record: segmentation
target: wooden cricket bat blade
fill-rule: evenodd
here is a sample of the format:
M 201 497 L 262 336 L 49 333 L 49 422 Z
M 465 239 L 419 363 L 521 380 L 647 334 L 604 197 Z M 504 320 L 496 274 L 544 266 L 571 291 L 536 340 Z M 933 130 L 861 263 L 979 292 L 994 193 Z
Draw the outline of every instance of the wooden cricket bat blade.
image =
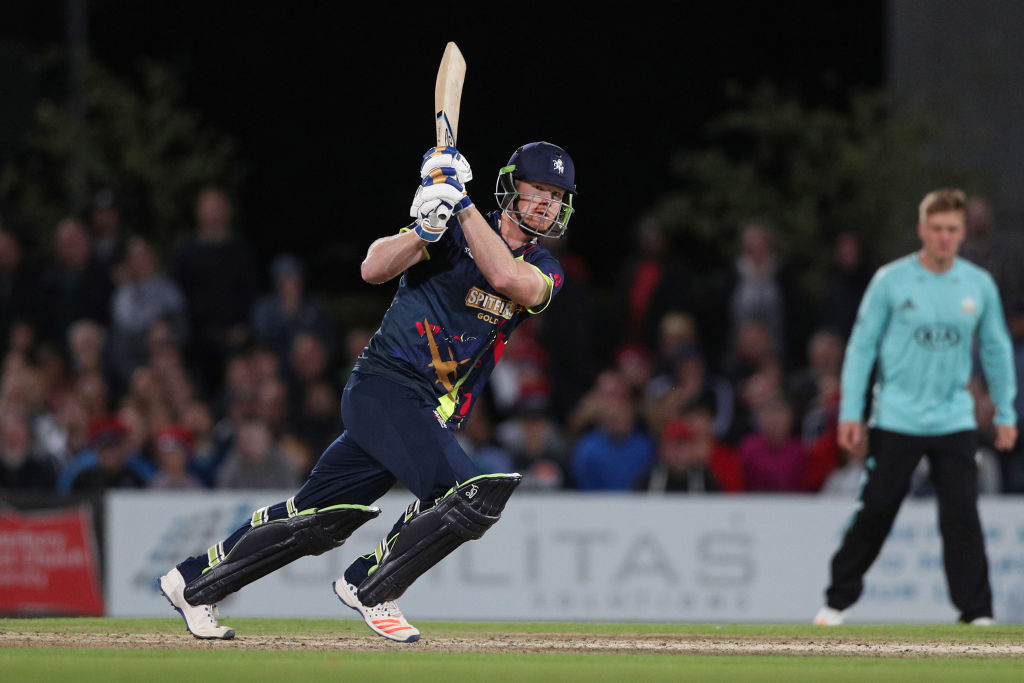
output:
M 455 145 L 458 128 L 461 97 L 466 70 L 466 62 L 460 50 L 454 42 L 448 42 L 445 49 L 438 71 L 435 88 L 436 136 L 437 145 Z

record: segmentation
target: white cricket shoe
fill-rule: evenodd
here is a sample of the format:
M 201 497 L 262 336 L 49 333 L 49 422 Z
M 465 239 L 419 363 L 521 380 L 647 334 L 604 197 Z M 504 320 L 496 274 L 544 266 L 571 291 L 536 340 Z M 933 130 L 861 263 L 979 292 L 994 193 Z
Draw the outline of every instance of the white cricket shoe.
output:
M 185 621 L 187 629 L 195 638 L 206 639 L 220 639 L 229 640 L 234 638 L 235 633 L 232 628 L 218 625 L 215 605 L 205 605 L 193 606 L 186 601 L 183 594 L 186 584 L 179 570 L 175 568 L 160 578 L 160 586 L 161 592 Z
M 991 617 L 986 617 L 982 616 L 974 619 L 969 622 L 970 625 L 979 626 L 991 626 L 995 625 L 995 620 Z
M 843 624 L 845 616 L 845 611 L 835 609 L 825 605 L 820 608 L 813 621 L 813 625 L 824 626 L 835 626 Z
M 419 640 L 420 632 L 405 619 L 396 601 L 388 601 L 373 607 L 365 607 L 358 598 L 356 586 L 341 578 L 331 584 L 335 593 L 345 605 L 360 613 L 367 625 L 376 633 L 386 638 L 400 642 L 413 642 Z

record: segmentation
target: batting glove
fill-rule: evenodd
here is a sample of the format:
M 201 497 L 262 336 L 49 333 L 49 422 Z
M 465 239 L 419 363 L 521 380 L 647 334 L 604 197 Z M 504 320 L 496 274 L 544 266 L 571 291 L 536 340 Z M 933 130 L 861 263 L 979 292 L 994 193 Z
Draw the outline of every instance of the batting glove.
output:
M 440 169 L 434 169 L 422 182 L 416 193 L 410 213 L 416 219 L 415 231 L 420 238 L 429 242 L 437 242 L 447 228 L 447 224 L 451 216 L 473 205 L 472 200 L 465 194 L 465 189 L 456 176 L 446 174 Z
M 455 175 L 460 183 L 464 186 L 474 178 L 468 160 L 453 146 L 433 147 L 424 154 L 420 172 L 421 178 L 427 178 L 434 170 L 441 169 L 448 175 Z

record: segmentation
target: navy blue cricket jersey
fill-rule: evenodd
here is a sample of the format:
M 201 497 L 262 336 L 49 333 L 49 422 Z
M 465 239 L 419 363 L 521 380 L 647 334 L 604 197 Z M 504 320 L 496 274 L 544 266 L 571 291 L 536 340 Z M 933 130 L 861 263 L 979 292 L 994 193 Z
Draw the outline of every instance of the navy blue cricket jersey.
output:
M 355 365 L 355 372 L 381 375 L 412 387 L 433 405 L 450 428 L 458 429 L 470 412 L 473 403 L 500 357 L 511 332 L 529 316 L 543 311 L 562 286 L 563 269 L 549 251 L 533 242 L 511 251 L 514 257 L 536 267 L 549 283 L 550 293 L 547 302 L 531 311 L 499 294 L 487 281 L 475 263 L 460 224 L 455 217 L 444 236 L 434 244 L 424 243 L 429 258 L 411 267 L 401 276 L 396 294 L 381 324 Z M 495 210 L 484 217 L 497 233 L 501 213 Z

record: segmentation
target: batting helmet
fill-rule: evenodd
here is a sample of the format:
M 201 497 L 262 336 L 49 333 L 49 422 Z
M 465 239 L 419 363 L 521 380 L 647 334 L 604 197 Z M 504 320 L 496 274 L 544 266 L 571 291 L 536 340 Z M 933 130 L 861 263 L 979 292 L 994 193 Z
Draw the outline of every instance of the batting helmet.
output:
M 510 158 L 508 164 L 500 170 L 496 184 L 495 196 L 501 209 L 507 212 L 525 232 L 544 237 L 561 238 L 564 234 L 573 211 L 573 200 L 577 193 L 575 181 L 575 170 L 573 160 L 564 149 L 551 143 L 541 141 L 527 144 L 517 149 Z M 519 192 L 516 187 L 516 180 L 543 183 L 565 190 L 562 202 L 534 194 Z M 530 210 L 536 201 L 543 202 L 545 208 L 551 204 L 559 204 L 556 218 L 551 219 L 545 211 L 534 213 Z M 551 222 L 542 230 L 531 227 L 524 220 L 532 215 Z M 521 198 L 531 200 L 529 206 L 523 207 L 517 201 Z

